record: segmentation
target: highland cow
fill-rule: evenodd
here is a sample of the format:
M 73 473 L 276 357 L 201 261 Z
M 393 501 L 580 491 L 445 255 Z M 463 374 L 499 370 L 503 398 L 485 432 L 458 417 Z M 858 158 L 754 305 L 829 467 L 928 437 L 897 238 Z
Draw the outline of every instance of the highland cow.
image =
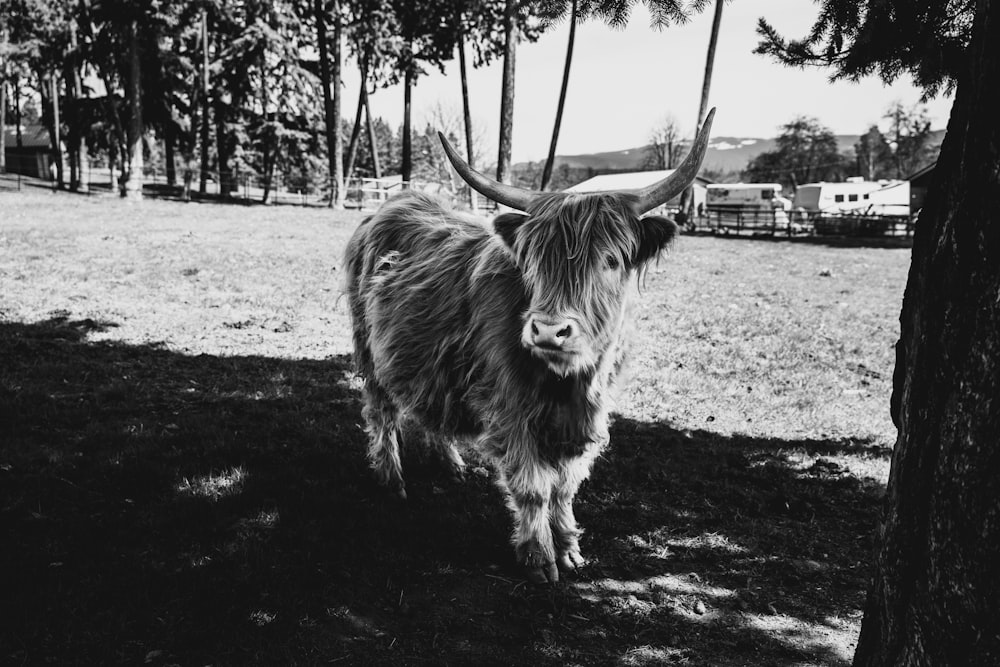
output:
M 464 464 L 455 442 L 468 441 L 495 464 L 498 482 L 513 515 L 515 556 L 532 582 L 558 581 L 558 569 L 571 570 L 583 564 L 572 500 L 609 440 L 609 415 L 626 356 L 628 303 L 644 267 L 670 243 L 678 228 L 666 217 L 641 215 L 676 196 L 693 181 L 706 151 L 713 109 L 683 164 L 663 181 L 640 191 L 584 194 L 539 193 L 501 184 L 471 169 L 441 137 L 451 164 L 474 189 L 519 212 L 502 213 L 493 220 L 492 228 L 454 211 L 437 199 L 410 191 L 391 198 L 356 230 L 346 250 L 347 294 L 352 315 L 356 365 L 364 381 L 364 417 L 370 439 L 369 459 L 379 481 L 406 498 L 400 458 L 400 431 L 407 426 L 423 432 L 460 474 Z

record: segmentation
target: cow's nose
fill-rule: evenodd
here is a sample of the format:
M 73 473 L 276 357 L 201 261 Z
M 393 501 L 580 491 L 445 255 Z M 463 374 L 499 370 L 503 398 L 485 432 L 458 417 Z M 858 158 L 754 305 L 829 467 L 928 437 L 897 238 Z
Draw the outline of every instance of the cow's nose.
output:
M 530 324 L 530 339 L 533 345 L 543 348 L 556 349 L 562 349 L 575 333 L 574 325 L 568 320 L 554 323 L 549 323 L 532 317 Z

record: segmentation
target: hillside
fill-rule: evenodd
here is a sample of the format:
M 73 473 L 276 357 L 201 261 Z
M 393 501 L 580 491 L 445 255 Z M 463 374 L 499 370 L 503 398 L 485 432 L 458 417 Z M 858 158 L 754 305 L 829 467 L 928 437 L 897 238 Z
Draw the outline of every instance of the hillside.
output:
M 739 171 L 745 168 L 748 162 L 759 154 L 775 148 L 776 138 L 765 139 L 748 137 L 713 137 L 708 149 L 704 163 L 706 169 L 714 171 Z M 575 155 L 561 155 L 556 158 L 556 167 L 564 164 L 571 168 L 590 169 L 600 172 L 638 170 L 642 168 L 645 157 L 645 146 L 616 151 Z M 836 135 L 840 153 L 851 153 L 860 135 Z M 931 143 L 939 143 L 944 134 L 944 130 L 936 130 Z M 525 163 L 515 164 L 515 169 L 528 167 Z

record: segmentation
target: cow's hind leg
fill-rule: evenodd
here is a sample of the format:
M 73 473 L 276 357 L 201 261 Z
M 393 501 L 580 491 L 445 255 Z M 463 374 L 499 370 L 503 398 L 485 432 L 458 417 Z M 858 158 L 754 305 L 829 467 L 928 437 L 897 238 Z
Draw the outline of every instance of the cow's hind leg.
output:
M 601 446 L 595 443 L 587 448 L 582 456 L 564 461 L 559 467 L 559 477 L 552 490 L 550 519 L 558 566 L 564 570 L 573 570 L 585 564 L 579 545 L 579 538 L 582 532 L 576 521 L 573 509 L 573 501 L 581 483 L 589 477 L 593 461 L 601 450 Z
M 513 515 L 514 528 L 512 538 L 518 562 L 524 566 L 529 582 L 541 584 L 558 581 L 558 571 L 550 523 L 550 499 L 556 476 L 552 468 L 536 461 L 520 462 L 512 466 L 502 466 L 498 483 L 505 493 L 507 504 Z
M 365 386 L 365 405 L 363 411 L 369 437 L 368 459 L 378 482 L 392 491 L 403 500 L 407 499 L 405 485 L 402 474 L 399 439 L 399 417 L 398 412 L 385 392 L 370 380 Z
M 464 479 L 466 465 L 457 447 L 456 441 L 454 439 L 442 436 L 435 436 L 428 432 L 425 435 L 425 441 L 428 451 L 434 452 L 449 473 L 453 480 L 460 481 Z

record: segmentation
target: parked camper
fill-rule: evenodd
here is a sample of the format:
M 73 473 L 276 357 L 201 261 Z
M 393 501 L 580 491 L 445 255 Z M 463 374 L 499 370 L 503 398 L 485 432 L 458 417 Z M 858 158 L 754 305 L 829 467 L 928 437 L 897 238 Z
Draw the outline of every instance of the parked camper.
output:
M 706 203 L 707 210 L 731 210 L 735 209 L 748 210 L 775 210 L 788 211 L 791 207 L 791 201 L 781 196 L 782 185 L 778 183 L 738 183 L 736 184 L 712 184 L 707 186 Z
M 843 182 L 823 182 L 801 185 L 796 190 L 794 200 L 794 210 L 812 213 L 838 213 L 847 212 L 877 215 L 907 215 L 909 211 L 909 181 L 866 181 L 860 178 L 850 178 Z
M 779 229 L 792 233 L 796 231 L 790 227 L 787 211 L 791 210 L 791 200 L 781 196 L 782 185 L 778 183 L 738 183 L 736 184 L 712 184 L 707 186 L 705 212 L 709 226 L 717 232 L 728 233 L 734 230 L 738 233 L 762 231 L 773 233 Z

